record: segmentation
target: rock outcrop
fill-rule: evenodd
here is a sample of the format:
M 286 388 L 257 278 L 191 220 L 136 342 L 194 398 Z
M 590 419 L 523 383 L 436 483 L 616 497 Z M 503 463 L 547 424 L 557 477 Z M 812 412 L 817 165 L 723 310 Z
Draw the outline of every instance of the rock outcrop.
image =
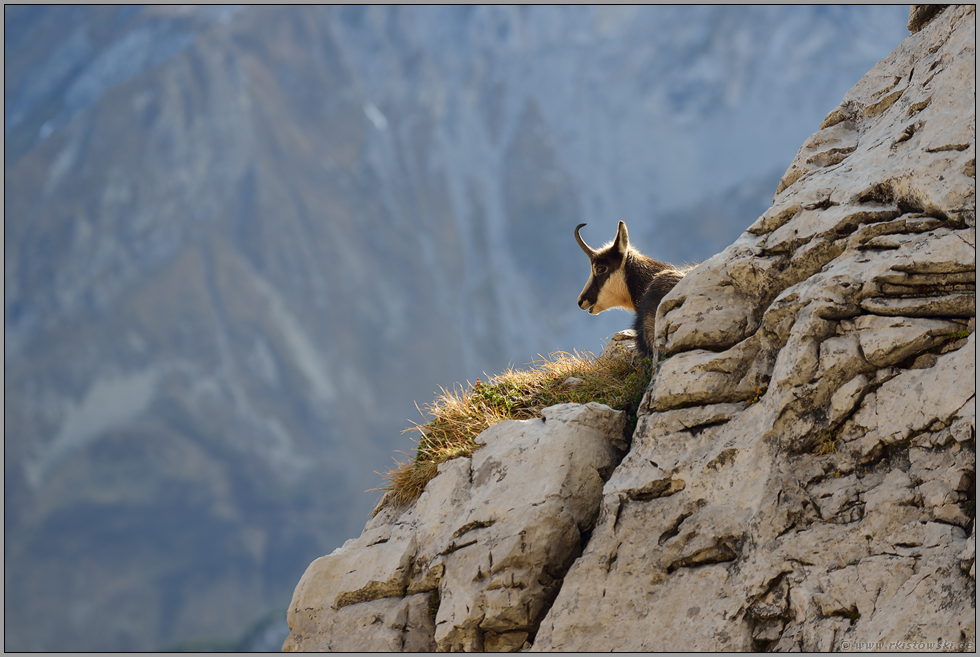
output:
M 293 595 L 287 649 L 518 649 L 529 643 L 533 651 L 975 649 L 975 10 L 957 5 L 935 14 L 855 86 L 801 149 L 777 188 L 773 205 L 736 243 L 689 274 L 659 306 L 657 347 L 662 355 L 623 462 L 622 421 L 601 405 L 555 407 L 541 420 L 498 425 L 485 434 L 474 457 L 446 464 L 413 508 L 379 514 L 359 538 L 310 566 Z
M 536 630 L 572 562 L 580 555 L 583 539 L 594 525 L 606 480 L 625 452 L 625 415 L 598 403 L 560 405 L 545 410 L 543 419 L 501 422 L 479 436 L 477 442 L 483 445 L 471 458 L 459 458 L 439 466 L 439 474 L 410 508 L 385 507 L 366 527 L 361 536 L 311 565 L 297 587 L 289 611 L 291 633 L 283 650 L 323 651 L 434 650 L 511 650 L 519 648 Z

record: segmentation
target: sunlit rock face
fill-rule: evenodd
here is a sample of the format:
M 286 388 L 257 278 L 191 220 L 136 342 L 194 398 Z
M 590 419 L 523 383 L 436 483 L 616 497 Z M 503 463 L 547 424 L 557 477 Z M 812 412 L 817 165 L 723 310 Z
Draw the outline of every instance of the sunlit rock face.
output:
M 312 563 L 297 586 L 288 614 L 291 632 L 283 648 L 288 651 L 371 651 L 394 650 L 490 651 L 519 649 L 534 632 L 595 522 L 604 483 L 625 452 L 626 414 L 598 403 L 558 405 L 544 410 L 542 419 L 501 422 L 478 436 L 475 455 L 446 462 L 418 500 L 406 508 L 386 507 L 365 528 L 360 537 Z
M 773 205 L 732 246 L 694 270 L 663 300 L 658 313 L 658 343 L 664 357 L 645 398 L 649 414 L 640 419 L 630 452 L 605 486 L 601 517 L 582 558 L 573 565 L 535 641 L 534 650 L 770 650 L 975 649 L 975 463 L 976 411 L 975 276 L 975 14 L 972 7 L 946 9 L 864 76 L 801 148 L 776 190 Z
M 305 566 L 362 528 L 393 451 L 412 449 L 400 432 L 434 390 L 559 349 L 600 349 L 603 338 L 631 321 L 622 313 L 587 318 L 574 304 L 587 272 L 570 230 L 581 221 L 600 231 L 623 218 L 641 250 L 671 262 L 706 258 L 726 247 L 769 206 L 773 189 L 797 148 L 853 82 L 905 37 L 906 10 L 893 8 L 193 8 L 5 7 L 4 441 L 7 647 L 16 650 L 150 650 L 190 640 L 232 639 L 273 609 L 283 610 Z M 929 332 L 923 324 L 880 327 Z
M 975 9 L 952 6 L 934 16 L 855 84 L 803 145 L 774 189 L 773 203 L 731 246 L 694 269 L 662 300 L 657 317 L 658 364 L 627 447 L 613 411 L 596 404 L 546 408 L 543 420 L 501 423 L 481 434 L 474 456 L 444 463 L 419 500 L 403 509 L 386 508 L 343 547 L 313 562 L 299 581 L 289 611 L 286 650 L 727 651 L 975 650 L 976 311 L 975 306 Z

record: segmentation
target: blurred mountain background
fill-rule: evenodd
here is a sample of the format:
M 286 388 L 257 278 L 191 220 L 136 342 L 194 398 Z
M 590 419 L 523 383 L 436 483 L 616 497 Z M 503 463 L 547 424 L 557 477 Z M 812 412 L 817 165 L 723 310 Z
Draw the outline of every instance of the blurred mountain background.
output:
M 158 7 L 4 6 L 4 568 L 5 650 L 129 651 L 179 647 L 280 648 L 291 591 L 309 562 L 358 535 L 379 495 L 380 475 L 414 445 L 402 431 L 439 388 L 525 364 L 554 350 L 600 350 L 605 337 L 632 322 L 625 312 L 589 317 L 575 306 L 589 268 L 571 233 L 577 222 L 593 246 L 613 238 L 617 220 L 627 221 L 633 244 L 652 257 L 680 263 L 709 257 L 728 245 L 769 206 L 778 180 L 801 144 L 856 81 L 907 36 L 908 6 L 848 7 Z

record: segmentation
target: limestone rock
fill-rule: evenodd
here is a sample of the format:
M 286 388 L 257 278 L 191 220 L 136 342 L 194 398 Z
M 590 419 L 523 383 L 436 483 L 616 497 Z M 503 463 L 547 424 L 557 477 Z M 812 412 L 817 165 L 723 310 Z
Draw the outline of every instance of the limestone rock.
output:
M 624 453 L 625 414 L 593 402 L 585 405 L 566 404 L 545 409 L 543 419 L 501 422 L 476 439 L 483 445 L 473 456 L 444 463 L 419 499 L 408 508 L 385 508 L 367 524 L 362 536 L 312 563 L 298 584 L 288 614 L 291 633 L 283 650 L 377 651 L 384 650 L 516 650 L 535 632 L 568 567 L 580 552 L 582 538 L 595 524 L 603 484 Z
M 434 646 L 448 650 L 623 651 L 975 650 L 976 323 L 975 318 L 975 11 L 953 5 L 940 12 L 918 12 L 913 35 L 859 81 L 801 149 L 777 188 L 773 206 L 730 247 L 688 273 L 659 306 L 654 346 L 660 357 L 626 456 L 621 417 L 595 404 L 550 408 L 544 422 L 505 423 L 487 432 L 475 457 L 447 463 L 412 509 L 380 513 L 356 540 L 310 566 L 293 596 L 287 649 Z M 435 619 L 431 625 L 420 614 L 427 595 Z
M 859 338 L 862 351 L 868 362 L 877 367 L 886 367 L 899 363 L 912 355 L 920 353 L 942 342 L 949 334 L 964 330 L 964 325 L 948 321 L 929 319 L 916 319 L 905 317 L 881 317 L 873 315 L 864 315 L 855 319 L 852 325 Z
M 921 30 L 923 26 L 949 6 L 947 5 L 911 5 L 909 18 L 907 27 L 913 34 Z
M 648 390 L 630 451 L 605 486 L 599 521 L 583 554 L 571 568 L 533 643 L 533 651 L 862 650 L 891 643 L 893 649 L 975 649 L 975 160 L 975 13 L 970 7 L 950 7 L 916 23 L 917 31 L 855 86 L 802 148 L 777 189 L 773 206 L 732 246 L 689 273 L 660 304 L 656 342 L 662 358 Z
M 636 333 L 634 329 L 626 329 L 618 332 L 612 336 L 604 348 L 602 353 L 602 357 L 607 358 L 617 358 L 632 359 L 636 353 L 635 343 Z

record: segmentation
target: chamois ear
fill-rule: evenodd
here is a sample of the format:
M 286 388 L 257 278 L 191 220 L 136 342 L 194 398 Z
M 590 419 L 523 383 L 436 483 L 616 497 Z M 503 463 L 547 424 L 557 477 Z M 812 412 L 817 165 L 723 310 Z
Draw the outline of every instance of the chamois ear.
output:
M 619 251 L 619 253 L 625 256 L 629 248 L 629 236 L 625 222 L 620 221 L 618 225 L 618 232 L 613 246 Z

